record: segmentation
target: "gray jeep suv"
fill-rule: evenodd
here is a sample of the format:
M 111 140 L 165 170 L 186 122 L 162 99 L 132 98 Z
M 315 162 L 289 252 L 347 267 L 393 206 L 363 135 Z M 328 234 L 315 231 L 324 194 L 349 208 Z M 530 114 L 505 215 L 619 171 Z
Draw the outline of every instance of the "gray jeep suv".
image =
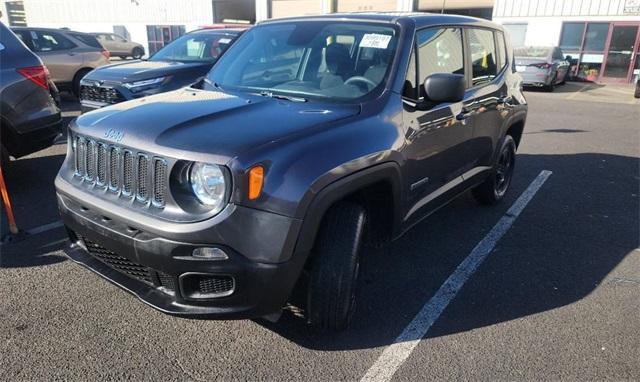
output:
M 470 17 L 422 14 L 385 14 L 365 13 L 282 19 L 262 22 L 241 36 L 198 85 L 115 105 L 80 116 L 70 127 L 68 155 L 56 179 L 59 208 L 72 241 L 67 256 L 161 311 L 180 316 L 219 318 L 277 317 L 294 289 L 304 287 L 308 297 L 305 311 L 311 324 L 330 329 L 344 329 L 353 315 L 362 243 L 369 240 L 395 239 L 451 199 L 470 188 L 481 203 L 498 203 L 508 191 L 527 112 L 518 74 L 514 73 L 512 51 L 500 25 Z M 296 282 L 308 276 L 308 283 Z

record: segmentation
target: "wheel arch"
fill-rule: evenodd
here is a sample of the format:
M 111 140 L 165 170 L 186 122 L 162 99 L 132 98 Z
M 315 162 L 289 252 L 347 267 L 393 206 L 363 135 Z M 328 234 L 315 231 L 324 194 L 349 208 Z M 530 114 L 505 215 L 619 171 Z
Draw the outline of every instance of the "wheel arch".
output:
M 399 231 L 401 214 L 401 181 L 399 164 L 392 162 L 385 162 L 356 172 L 330 183 L 319 191 L 306 206 L 303 220 L 295 250 L 296 253 L 309 253 L 313 247 L 318 230 L 328 209 L 334 204 L 342 200 L 349 199 L 365 204 L 364 207 L 370 211 L 371 205 L 365 205 L 375 200 L 376 196 L 386 195 L 385 202 L 381 210 L 381 219 L 388 219 L 389 237 L 394 237 L 395 233 Z M 376 220 L 374 224 L 379 224 L 381 220 Z M 374 195 L 372 199 L 368 193 Z

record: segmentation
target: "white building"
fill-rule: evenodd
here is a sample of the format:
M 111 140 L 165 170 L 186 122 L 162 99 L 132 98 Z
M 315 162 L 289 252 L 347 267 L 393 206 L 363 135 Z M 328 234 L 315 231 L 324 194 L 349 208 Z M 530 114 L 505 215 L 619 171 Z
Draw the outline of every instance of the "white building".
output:
M 628 83 L 640 76 L 640 60 L 637 55 L 640 51 L 640 0 L 496 0 L 493 9 L 493 21 L 503 24 L 510 32 L 512 41 L 515 46 L 560 46 L 566 55 L 572 56 L 572 68 L 574 76 L 590 81 Z
M 142 44 L 151 53 L 188 31 L 212 24 L 213 18 L 212 0 L 24 0 L 22 1 L 4 1 L 4 7 L 0 7 L 3 22 L 12 26 L 26 25 L 36 27 L 66 28 L 83 32 L 115 32 L 131 40 Z

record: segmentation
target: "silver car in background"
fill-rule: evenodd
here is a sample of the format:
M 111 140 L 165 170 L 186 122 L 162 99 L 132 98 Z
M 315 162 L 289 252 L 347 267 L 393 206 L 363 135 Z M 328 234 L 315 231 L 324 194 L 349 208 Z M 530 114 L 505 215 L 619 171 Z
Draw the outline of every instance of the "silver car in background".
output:
M 95 36 L 89 34 L 63 29 L 24 27 L 12 27 L 13 31 L 23 42 L 28 48 L 38 55 L 48 69 L 52 80 L 60 90 L 71 90 L 77 97 L 79 93 L 80 81 L 88 72 L 98 67 L 109 64 L 110 53 L 99 43 Z
M 123 59 L 125 59 L 130 56 L 134 59 L 139 59 L 143 57 L 145 53 L 144 47 L 138 43 L 130 41 L 120 35 L 113 33 L 92 33 L 105 48 L 110 52 L 111 56 L 117 56 Z
M 571 63 L 564 57 L 562 50 L 558 47 L 520 47 L 514 49 L 514 57 L 517 72 L 522 76 L 524 86 L 531 86 L 540 87 L 548 91 L 553 91 L 555 85 L 564 83 Z

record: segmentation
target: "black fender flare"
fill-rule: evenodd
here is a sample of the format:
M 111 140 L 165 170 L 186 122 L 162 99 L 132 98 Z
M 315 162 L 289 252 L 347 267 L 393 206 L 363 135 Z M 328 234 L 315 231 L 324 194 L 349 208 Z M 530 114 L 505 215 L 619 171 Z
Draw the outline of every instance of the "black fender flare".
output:
M 299 233 L 294 252 L 296 256 L 309 254 L 313 247 L 317 233 L 325 213 L 332 204 L 361 189 L 379 182 L 389 182 L 393 193 L 392 198 L 393 207 L 392 238 L 400 230 L 402 198 L 401 187 L 401 173 L 399 165 L 395 162 L 386 162 L 363 169 L 334 181 L 321 189 L 305 207 L 305 213 Z

